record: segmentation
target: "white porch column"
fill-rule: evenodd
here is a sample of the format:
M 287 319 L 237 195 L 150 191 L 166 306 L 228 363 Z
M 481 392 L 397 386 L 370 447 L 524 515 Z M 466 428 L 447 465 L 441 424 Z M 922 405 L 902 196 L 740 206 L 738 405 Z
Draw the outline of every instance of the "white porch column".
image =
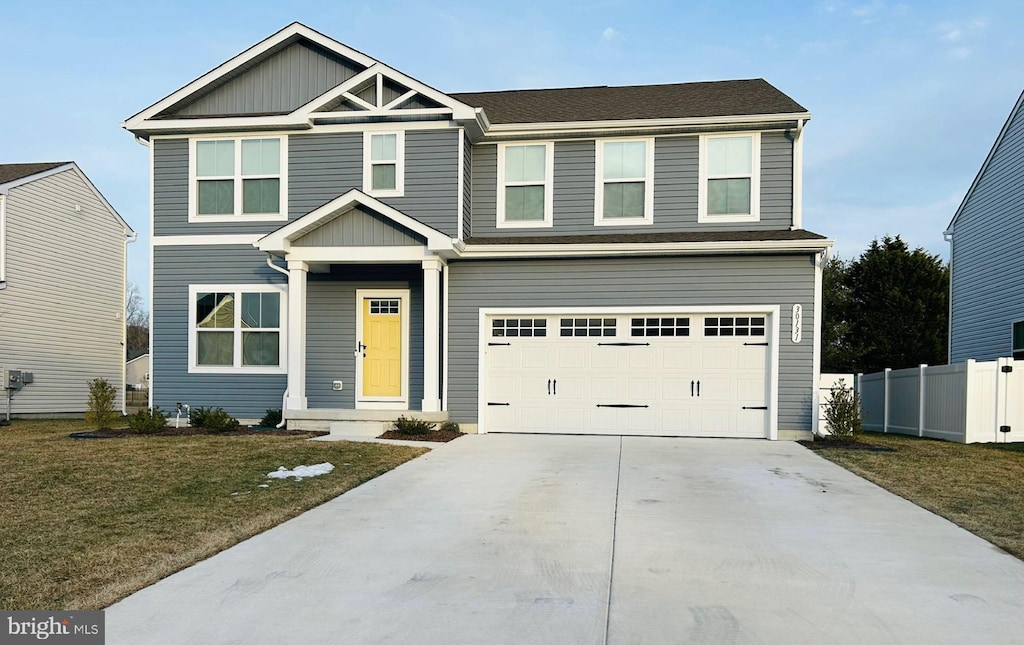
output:
M 307 403 L 305 392 L 306 360 L 306 291 L 308 263 L 300 261 L 288 261 L 289 274 L 287 360 L 288 392 L 286 405 L 288 409 L 307 409 Z
M 422 261 L 423 273 L 423 317 L 424 387 L 421 411 L 428 412 L 440 411 L 440 392 L 439 383 L 440 361 L 440 293 L 439 284 L 442 262 L 439 258 L 432 258 Z

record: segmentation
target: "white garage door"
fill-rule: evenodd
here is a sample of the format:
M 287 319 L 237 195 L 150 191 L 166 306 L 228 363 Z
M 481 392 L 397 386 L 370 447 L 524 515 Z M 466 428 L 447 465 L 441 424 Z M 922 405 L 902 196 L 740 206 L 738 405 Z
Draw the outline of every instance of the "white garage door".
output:
M 567 433 L 633 435 L 740 437 L 767 437 L 771 320 L 764 314 L 639 314 L 631 315 L 492 315 L 485 318 L 483 411 L 485 432 Z

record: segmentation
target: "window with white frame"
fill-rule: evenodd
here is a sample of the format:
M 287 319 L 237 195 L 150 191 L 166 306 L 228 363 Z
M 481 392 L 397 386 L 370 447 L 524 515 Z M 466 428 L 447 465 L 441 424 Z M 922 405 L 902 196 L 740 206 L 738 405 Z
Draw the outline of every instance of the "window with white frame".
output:
M 622 140 L 597 140 L 596 145 L 596 164 L 595 225 L 608 225 L 653 224 L 653 182 L 654 138 Z
M 1012 357 L 1015 359 L 1024 359 L 1024 320 L 1013 322 L 1012 327 Z
M 285 201 L 286 193 L 286 137 L 246 137 L 242 138 L 195 139 L 190 141 L 190 204 L 189 215 L 191 221 L 263 220 L 287 219 Z
M 532 227 L 550 227 L 553 223 L 553 196 L 552 187 L 553 165 L 553 144 L 549 142 L 524 144 L 498 144 L 498 165 L 497 228 Z
M 700 167 L 698 221 L 738 222 L 747 221 L 758 221 L 759 215 L 760 133 L 749 134 L 701 135 L 699 145 Z
M 371 132 L 364 132 L 364 192 L 374 196 L 402 196 L 404 192 L 404 132 Z
M 190 286 L 190 371 L 206 371 L 282 372 L 285 366 L 284 353 L 285 346 L 284 326 L 286 298 L 282 289 L 274 286 L 249 285 L 241 286 L 194 286 Z

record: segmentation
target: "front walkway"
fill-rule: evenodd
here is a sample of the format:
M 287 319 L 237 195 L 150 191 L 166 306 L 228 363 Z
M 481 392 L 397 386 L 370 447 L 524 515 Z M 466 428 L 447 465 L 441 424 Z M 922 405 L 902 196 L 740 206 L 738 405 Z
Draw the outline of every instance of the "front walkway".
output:
M 107 610 L 108 643 L 445 643 L 722 643 L 1013 642 L 1024 632 L 1024 564 L 963 530 L 787 442 L 645 438 L 485 435 L 462 437 L 324 505 L 125 599 Z

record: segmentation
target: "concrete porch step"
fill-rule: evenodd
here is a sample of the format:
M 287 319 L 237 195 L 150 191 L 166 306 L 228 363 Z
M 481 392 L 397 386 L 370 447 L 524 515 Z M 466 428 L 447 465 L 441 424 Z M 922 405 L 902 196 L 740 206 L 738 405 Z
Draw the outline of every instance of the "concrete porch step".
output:
M 328 430 L 331 435 L 336 435 L 352 437 L 377 437 L 388 429 L 392 424 L 386 421 L 364 421 L 351 420 L 347 421 L 333 421 L 329 423 Z

